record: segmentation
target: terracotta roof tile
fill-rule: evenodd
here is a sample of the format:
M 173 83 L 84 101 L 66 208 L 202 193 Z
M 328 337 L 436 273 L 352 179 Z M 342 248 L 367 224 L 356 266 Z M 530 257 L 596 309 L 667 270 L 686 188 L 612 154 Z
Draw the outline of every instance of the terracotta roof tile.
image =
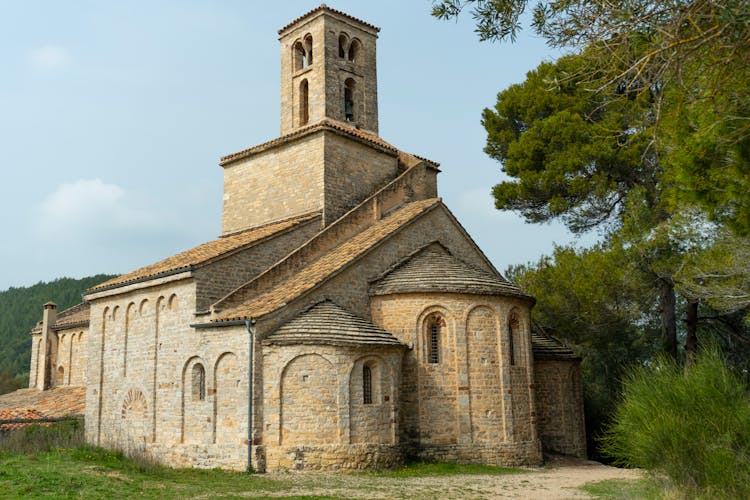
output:
M 398 293 L 423 292 L 439 292 L 493 295 L 505 295 L 527 297 L 518 286 L 505 280 L 500 276 L 474 267 L 456 258 L 444 247 L 438 243 L 433 243 L 422 249 L 397 265 L 375 283 L 371 289 L 371 295 L 384 295 Z
M 73 416 L 82 416 L 85 412 L 85 396 L 86 388 L 81 386 L 63 386 L 44 391 L 34 389 L 21 389 L 8 394 L 0 395 L 0 420 L 4 420 L 58 418 Z M 0 424 L 0 430 L 11 430 L 30 424 L 22 424 Z
M 298 129 L 290 133 L 266 142 L 238 152 L 227 155 L 221 158 L 219 164 L 223 166 L 248 157 L 278 145 L 283 144 L 297 138 L 317 132 L 321 130 L 329 130 L 356 138 L 367 143 L 376 145 L 390 151 L 397 153 L 399 150 L 389 143 L 377 136 L 340 123 L 334 120 L 325 119 L 312 125 Z
M 316 213 L 302 216 L 221 237 L 165 259 L 156 263 L 109 280 L 87 290 L 90 293 L 156 277 L 165 273 L 180 270 L 187 270 L 210 261 L 218 257 L 255 243 L 300 224 L 321 216 Z
M 55 324 L 53 328 L 58 329 L 80 325 L 87 324 L 89 320 L 90 304 L 86 301 L 58 313 Z
M 317 7 L 297 18 L 278 30 L 278 34 L 281 35 L 286 30 L 292 26 L 320 11 L 325 10 L 357 22 L 370 28 L 378 32 L 380 28 L 352 16 L 339 10 L 328 7 L 326 4 L 322 4 Z
M 540 325 L 533 323 L 531 337 L 533 355 L 535 359 L 553 359 L 576 360 L 582 359 L 574 351 L 557 339 L 546 333 Z
M 325 300 L 314 305 L 281 327 L 263 342 L 270 345 L 297 345 L 302 344 L 359 346 L 406 347 L 398 339 L 385 330 L 374 325 L 370 322 L 351 313 L 329 300 Z
M 423 214 L 440 204 L 439 197 L 410 203 L 395 211 L 327 253 L 308 266 L 304 268 L 293 276 L 268 290 L 219 312 L 213 321 L 226 321 L 259 317 L 274 311 L 320 284 L 370 250 L 383 240 Z M 235 292 L 235 296 L 242 297 L 242 287 Z M 226 299 L 232 305 L 231 296 Z

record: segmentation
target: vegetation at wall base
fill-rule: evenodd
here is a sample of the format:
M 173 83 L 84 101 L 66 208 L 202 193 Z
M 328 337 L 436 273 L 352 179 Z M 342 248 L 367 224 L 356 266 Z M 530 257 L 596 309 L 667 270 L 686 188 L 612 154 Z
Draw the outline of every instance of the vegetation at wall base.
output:
M 746 382 L 741 375 L 727 368 L 718 350 L 712 347 L 701 352 L 687 367 L 663 356 L 649 366 L 634 369 L 624 378 L 622 402 L 615 412 L 612 424 L 603 439 L 603 450 L 621 465 L 646 469 L 652 472 L 665 475 L 677 488 L 689 496 L 704 496 L 714 498 L 750 498 L 750 396 Z

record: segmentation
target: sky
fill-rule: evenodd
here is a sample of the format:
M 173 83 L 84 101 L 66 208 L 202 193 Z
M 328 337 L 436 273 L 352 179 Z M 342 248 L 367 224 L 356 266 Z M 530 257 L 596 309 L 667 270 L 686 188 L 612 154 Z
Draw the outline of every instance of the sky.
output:
M 0 0 L 0 171 L 0 220 L 4 229 L 0 241 L 0 290 L 68 276 L 77 278 L 100 273 L 125 273 L 215 238 L 220 234 L 223 179 L 218 158 L 279 136 L 280 57 L 277 30 L 320 4 L 309 1 L 202 0 L 118 1 Z M 329 0 L 327 4 L 381 28 L 378 41 L 379 128 L 381 137 L 402 150 L 440 162 L 439 195 L 499 270 L 551 254 L 554 244 L 587 243 L 593 238 L 577 239 L 559 224 L 529 225 L 514 213 L 496 211 L 490 192 L 493 185 L 504 179 L 499 164 L 482 153 L 487 136 L 480 122 L 482 109 L 493 106 L 498 91 L 523 81 L 526 72 L 557 55 L 526 30 L 515 44 L 479 42 L 468 14 L 457 22 L 438 21 L 430 16 L 431 0 Z

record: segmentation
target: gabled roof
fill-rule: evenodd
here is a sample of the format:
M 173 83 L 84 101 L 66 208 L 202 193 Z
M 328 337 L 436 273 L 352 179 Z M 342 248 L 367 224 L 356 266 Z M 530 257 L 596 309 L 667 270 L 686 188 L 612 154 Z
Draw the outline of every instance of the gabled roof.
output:
M 532 348 L 534 359 L 551 359 L 578 360 L 582 358 L 560 341 L 550 335 L 537 323 L 533 323 L 531 332 Z
M 324 300 L 301 313 L 265 339 L 264 343 L 270 345 L 296 345 L 301 344 L 359 346 L 406 347 L 398 339 L 385 330 L 347 311 L 330 300 Z
M 251 286 L 252 281 L 234 292 L 219 303 L 219 307 L 226 306 L 226 309 L 220 309 L 212 322 L 243 320 L 268 314 L 284 306 L 291 301 L 321 284 L 374 248 L 388 237 L 440 204 L 439 198 L 410 202 L 328 252 L 292 276 L 273 286 L 269 290 L 246 298 L 242 288 Z
M 187 271 L 238 250 L 256 243 L 301 224 L 320 217 L 320 213 L 314 213 L 285 220 L 221 237 L 165 259 L 161 261 L 109 280 L 87 290 L 90 293 L 126 285 L 127 284 L 155 278 L 164 274 L 183 270 Z
M 53 328 L 57 330 L 71 327 L 87 325 L 89 321 L 90 311 L 90 304 L 85 301 L 58 313 Z
M 452 255 L 449 250 L 436 242 L 421 249 L 397 265 L 374 283 L 370 291 L 371 295 L 385 295 L 397 293 L 430 292 L 464 293 L 490 295 L 508 295 L 529 298 L 519 287 L 505 280 L 499 275 L 473 267 Z

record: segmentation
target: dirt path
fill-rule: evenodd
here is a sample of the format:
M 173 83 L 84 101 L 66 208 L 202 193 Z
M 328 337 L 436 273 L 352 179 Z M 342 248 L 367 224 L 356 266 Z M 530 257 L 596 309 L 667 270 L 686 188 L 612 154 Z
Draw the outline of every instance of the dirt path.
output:
M 392 499 L 396 498 L 427 499 L 479 499 L 512 498 L 551 499 L 590 498 L 587 494 L 577 488 L 588 483 L 611 479 L 638 479 L 642 477 L 641 472 L 605 466 L 595 462 L 566 458 L 552 458 L 544 468 L 529 469 L 524 473 L 504 475 L 460 475 L 406 478 L 393 478 L 361 475 L 339 474 L 269 474 L 268 477 L 293 482 L 300 485 L 292 490 L 265 492 L 261 495 L 267 497 L 300 495 L 345 498 Z

